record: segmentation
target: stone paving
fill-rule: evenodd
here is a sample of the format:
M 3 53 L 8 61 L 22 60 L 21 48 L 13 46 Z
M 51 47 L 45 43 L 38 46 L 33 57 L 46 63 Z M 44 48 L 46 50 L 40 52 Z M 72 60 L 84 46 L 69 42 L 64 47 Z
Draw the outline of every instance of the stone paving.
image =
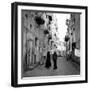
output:
M 32 70 L 29 70 L 24 73 L 24 77 L 28 77 L 41 76 L 49 76 L 62 75 L 80 75 L 80 65 L 74 62 L 73 62 L 70 60 L 67 61 L 65 57 L 58 57 L 57 64 L 58 68 L 55 70 L 53 70 L 53 63 L 51 60 L 52 66 L 48 69 L 44 67 L 46 66 L 42 65 L 41 65 L 37 67 Z

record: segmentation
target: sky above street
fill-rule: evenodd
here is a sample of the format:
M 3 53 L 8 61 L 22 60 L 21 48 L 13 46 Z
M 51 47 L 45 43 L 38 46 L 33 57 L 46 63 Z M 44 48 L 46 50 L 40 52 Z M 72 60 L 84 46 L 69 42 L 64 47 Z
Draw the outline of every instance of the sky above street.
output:
M 58 32 L 58 36 L 60 41 L 64 42 L 64 38 L 66 34 L 67 30 L 66 19 L 69 19 L 70 18 L 70 14 L 65 14 L 61 13 L 63 14 L 59 13 L 57 14 L 55 14 L 55 16 L 57 20 Z

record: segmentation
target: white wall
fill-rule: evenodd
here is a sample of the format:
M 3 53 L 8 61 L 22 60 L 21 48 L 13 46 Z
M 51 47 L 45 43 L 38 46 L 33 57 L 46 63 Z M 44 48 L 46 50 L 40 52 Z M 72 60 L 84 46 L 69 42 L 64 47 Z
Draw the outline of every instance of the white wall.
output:
M 10 85 L 11 75 L 10 77 L 11 73 L 11 2 L 15 1 L 13 0 L 1 0 L 0 5 L 0 43 L 1 41 L 0 46 L 0 90 L 13 90 L 16 88 L 12 88 Z M 43 90 L 41 89 L 45 90 L 49 89 L 50 90 L 50 89 L 55 90 L 67 90 L 65 89 L 74 90 L 89 90 L 90 86 L 90 80 L 89 78 L 89 83 L 87 84 L 77 84 L 63 85 L 47 86 L 30 87 L 22 88 L 18 88 L 18 89 L 37 90 Z M 39 2 L 44 3 L 62 4 L 77 5 L 88 5 L 89 9 L 90 7 L 90 2 L 89 2 L 90 0 L 19 0 L 20 1 L 26 1 L 41 3 Z M 90 70 L 89 71 L 89 77 L 90 75 Z M 90 16 L 90 11 L 89 14 L 88 16 Z M 90 65 L 89 64 L 89 69 L 90 69 Z M 90 60 L 88 63 L 90 64 Z M 87 46 L 90 46 L 90 42 L 89 45 Z M 90 37 L 90 36 L 89 34 L 89 39 Z M 90 47 L 88 48 L 89 50 L 90 48 Z M 88 19 L 90 20 L 89 17 Z M 19 1 L 17 0 L 15 0 L 17 1 Z M 89 33 L 90 34 L 90 30 Z

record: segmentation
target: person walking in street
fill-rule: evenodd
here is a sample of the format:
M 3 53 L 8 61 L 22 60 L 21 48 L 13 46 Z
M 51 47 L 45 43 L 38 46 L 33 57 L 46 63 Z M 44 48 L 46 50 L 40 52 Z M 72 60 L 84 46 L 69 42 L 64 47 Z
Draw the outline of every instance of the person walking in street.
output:
M 51 66 L 51 60 L 50 55 L 50 51 L 47 52 L 47 57 L 45 65 L 46 68 L 50 68 Z
M 53 66 L 54 64 L 53 69 L 57 69 L 57 54 L 55 50 L 52 57 L 53 61 Z

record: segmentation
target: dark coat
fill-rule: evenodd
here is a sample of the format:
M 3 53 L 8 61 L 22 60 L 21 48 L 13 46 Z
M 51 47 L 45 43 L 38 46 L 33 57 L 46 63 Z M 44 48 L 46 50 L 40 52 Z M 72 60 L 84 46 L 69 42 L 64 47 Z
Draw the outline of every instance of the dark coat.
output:
M 51 63 L 50 52 L 48 50 L 47 55 L 47 57 L 45 65 L 46 69 L 47 68 L 51 67 Z
M 53 60 L 57 60 L 57 53 L 55 51 L 53 55 Z

